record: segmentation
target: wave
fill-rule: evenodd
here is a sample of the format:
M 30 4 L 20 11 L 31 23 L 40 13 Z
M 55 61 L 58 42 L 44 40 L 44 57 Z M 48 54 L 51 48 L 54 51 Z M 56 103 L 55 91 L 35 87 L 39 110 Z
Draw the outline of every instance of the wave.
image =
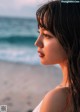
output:
M 13 44 L 17 44 L 30 45 L 34 44 L 34 42 L 35 42 L 37 37 L 35 36 L 11 36 L 7 38 L 6 37 L 2 37 L 2 39 L 0 36 L 0 43 L 6 43 Z
M 24 48 L 16 47 L 17 48 L 13 47 L 15 48 L 11 47 L 7 47 L 7 49 L 3 48 L 4 49 L 0 49 L 0 60 L 6 61 L 19 63 L 32 64 L 39 64 L 39 58 L 37 54 L 36 49 L 35 47 L 31 47 L 30 49 L 30 47 L 26 47 L 24 50 Z

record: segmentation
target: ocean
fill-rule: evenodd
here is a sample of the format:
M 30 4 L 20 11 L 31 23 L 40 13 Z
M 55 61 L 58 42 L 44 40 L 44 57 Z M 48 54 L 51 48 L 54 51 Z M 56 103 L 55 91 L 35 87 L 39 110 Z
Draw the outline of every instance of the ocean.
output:
M 5 61 L 20 63 L 31 64 L 40 64 L 39 59 L 37 52 L 37 48 L 34 45 L 34 43 L 38 35 L 37 30 L 37 21 L 35 19 L 29 18 L 20 18 L 4 17 L 0 17 L 0 60 Z

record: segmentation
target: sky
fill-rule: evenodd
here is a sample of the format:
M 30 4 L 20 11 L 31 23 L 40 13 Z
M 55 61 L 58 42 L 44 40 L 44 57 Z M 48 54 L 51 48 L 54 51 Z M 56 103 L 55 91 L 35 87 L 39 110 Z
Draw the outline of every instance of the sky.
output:
M 22 17 L 31 17 L 35 18 L 35 15 L 38 4 L 43 1 L 43 0 L 0 0 L 0 16 L 7 16 Z M 37 1 L 41 1 L 39 2 Z

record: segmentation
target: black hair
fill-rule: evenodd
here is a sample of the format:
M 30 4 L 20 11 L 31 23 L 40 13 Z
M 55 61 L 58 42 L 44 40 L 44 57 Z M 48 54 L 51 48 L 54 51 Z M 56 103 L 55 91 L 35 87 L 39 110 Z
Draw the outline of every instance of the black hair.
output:
M 80 105 L 80 1 L 79 3 L 73 2 L 75 3 L 69 2 L 69 3 L 58 1 L 60 0 L 55 0 L 57 1 L 51 1 L 47 3 L 42 6 L 37 10 L 36 15 L 38 23 L 38 27 L 42 27 L 51 32 L 59 41 L 66 52 L 68 60 L 68 76 L 70 92 L 71 92 L 74 106 L 74 112 L 78 112 L 78 108 Z

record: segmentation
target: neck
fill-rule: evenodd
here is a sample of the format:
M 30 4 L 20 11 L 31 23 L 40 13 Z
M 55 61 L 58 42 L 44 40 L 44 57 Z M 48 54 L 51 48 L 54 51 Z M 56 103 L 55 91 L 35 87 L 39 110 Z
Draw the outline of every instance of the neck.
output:
M 63 78 L 61 84 L 63 87 L 68 87 L 69 86 L 68 77 L 68 67 L 66 63 L 62 64 L 60 64 L 62 70 L 63 76 Z

